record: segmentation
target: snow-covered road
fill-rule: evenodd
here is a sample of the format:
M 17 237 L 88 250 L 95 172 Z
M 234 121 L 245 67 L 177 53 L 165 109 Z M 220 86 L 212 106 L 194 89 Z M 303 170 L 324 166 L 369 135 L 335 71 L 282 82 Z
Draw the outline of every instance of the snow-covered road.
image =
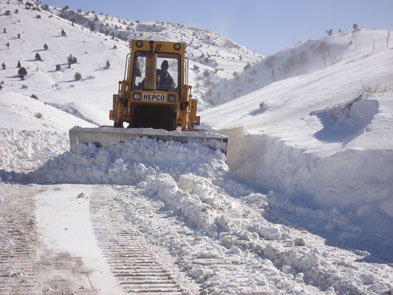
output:
M 162 286 L 191 294 L 386 294 L 393 291 L 393 268 L 387 264 L 367 262 L 370 253 L 356 249 L 345 249 L 344 245 L 330 245 L 325 239 L 283 221 L 285 217 L 275 219 L 272 213 L 279 204 L 273 194 L 266 196 L 238 182 L 227 166 L 223 154 L 196 144 L 182 144 L 171 142 L 158 142 L 148 139 L 140 139 L 127 143 L 99 149 L 92 145 L 80 146 L 53 159 L 29 174 L 2 173 L 3 180 L 27 185 L 1 183 L 1 208 L 7 213 L 16 193 L 23 196 L 15 207 L 31 206 L 27 210 L 36 227 L 36 254 L 30 260 L 35 291 L 47 294 L 57 294 L 59 290 L 74 291 L 78 294 L 111 294 L 135 290 L 135 271 L 142 264 L 155 264 L 155 270 L 160 269 L 168 279 Z M 6 259 L 1 262 L 1 275 L 9 274 L 9 269 L 14 263 Z M 2 217 L 0 236 L 7 239 L 7 220 Z M 25 224 L 16 213 L 12 222 L 24 228 Z M 152 280 L 139 283 L 138 287 L 151 287 Z M 11 275 L 7 286 L 20 277 Z M 56 271 L 57 260 L 62 262 Z M 158 283 L 157 278 L 153 280 L 156 288 Z M 309 212 L 312 220 L 318 219 Z M 60 280 L 63 284 L 54 284 Z M 13 251 L 13 246 L 6 251 Z

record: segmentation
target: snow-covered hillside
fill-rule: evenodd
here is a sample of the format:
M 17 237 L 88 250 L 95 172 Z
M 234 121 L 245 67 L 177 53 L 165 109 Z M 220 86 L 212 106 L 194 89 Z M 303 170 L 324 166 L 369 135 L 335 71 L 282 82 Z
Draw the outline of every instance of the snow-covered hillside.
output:
M 247 65 L 244 70 L 228 80 L 224 79 L 218 82 L 207 94 L 208 98 L 214 100 L 214 105 L 218 105 L 240 97 L 262 88 L 272 83 L 290 78 L 304 75 L 326 69 L 337 64 L 348 64 L 360 59 L 363 59 L 376 54 L 393 46 L 393 38 L 390 37 L 390 31 L 384 30 L 373 30 L 362 28 L 340 32 L 334 35 L 309 40 L 304 42 L 300 42 L 292 47 L 285 49 L 265 58 L 260 62 L 254 65 Z M 352 81 L 356 83 L 361 81 Z
M 188 47 L 187 51 L 190 62 L 190 82 L 193 87 L 194 96 L 199 100 L 201 109 L 210 105 L 205 94 L 215 81 L 242 70 L 246 64 L 258 62 L 262 56 L 232 41 L 205 30 L 168 23 L 151 23 L 133 22 L 96 14 L 91 12 L 87 13 L 64 9 L 59 9 L 33 1 L 24 3 L 16 0 L 1 2 L 0 13 L 1 28 L 0 41 L 1 62 L 5 64 L 5 70 L 0 70 L 0 79 L 3 89 L 19 92 L 29 96 L 33 93 L 41 100 L 52 104 L 64 110 L 100 125 L 110 125 L 109 112 L 112 102 L 112 95 L 118 91 L 118 81 L 123 79 L 125 60 L 130 48 L 128 41 L 132 38 L 143 39 L 172 40 L 185 42 Z M 18 62 L 28 70 L 24 82 L 18 76 Z M 78 61 L 70 66 L 67 59 L 72 56 Z M 81 74 L 81 80 L 77 81 L 75 77 L 76 72 Z M 108 60 L 110 65 L 109 69 L 104 69 Z M 36 60 L 36 54 L 40 55 L 40 60 Z M 93 29 L 93 25 L 98 29 Z

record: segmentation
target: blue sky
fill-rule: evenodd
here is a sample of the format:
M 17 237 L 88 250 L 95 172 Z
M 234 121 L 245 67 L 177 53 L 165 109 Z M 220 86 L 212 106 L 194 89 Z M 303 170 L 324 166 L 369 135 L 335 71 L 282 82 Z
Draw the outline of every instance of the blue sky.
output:
M 85 11 L 92 11 L 131 20 L 150 21 L 165 21 L 203 28 L 218 33 L 262 54 L 268 55 L 295 44 L 299 41 L 305 41 L 309 39 L 326 35 L 326 30 L 330 28 L 335 32 L 339 29 L 346 30 L 351 28 L 355 22 L 361 27 L 365 27 L 373 29 L 386 29 L 393 30 L 393 0 L 272 0 L 268 1 L 262 0 L 192 0 L 151 0 L 147 1 L 119 0 L 108 1 L 104 0 L 87 1 L 75 0 L 44 0 L 43 2 L 59 7 L 69 6 L 73 9 L 81 9 Z

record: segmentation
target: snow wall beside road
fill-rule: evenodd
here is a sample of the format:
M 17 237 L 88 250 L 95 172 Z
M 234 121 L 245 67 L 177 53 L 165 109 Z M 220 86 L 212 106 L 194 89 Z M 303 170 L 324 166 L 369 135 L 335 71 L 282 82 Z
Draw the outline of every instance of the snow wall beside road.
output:
M 336 209 L 355 224 L 361 227 L 363 231 L 372 233 L 380 230 L 393 236 L 393 152 L 381 150 L 353 150 L 349 149 L 321 159 L 317 156 L 289 146 L 284 142 L 272 137 L 266 136 L 246 134 L 239 128 L 226 132 L 229 137 L 228 165 L 238 178 L 258 189 L 266 192 L 272 190 L 280 193 L 294 203 L 318 209 Z

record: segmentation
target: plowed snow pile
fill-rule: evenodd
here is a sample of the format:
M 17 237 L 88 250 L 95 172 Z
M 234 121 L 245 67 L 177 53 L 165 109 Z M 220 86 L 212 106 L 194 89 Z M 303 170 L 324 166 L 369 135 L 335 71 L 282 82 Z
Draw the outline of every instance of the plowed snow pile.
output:
M 44 184 L 67 183 L 98 184 L 136 184 L 150 176 L 167 173 L 177 176 L 188 173 L 197 173 L 207 177 L 212 176 L 220 172 L 224 172 L 228 169 L 225 163 L 225 156 L 220 152 L 215 152 L 198 144 L 166 143 L 145 138 L 139 138 L 135 140 L 105 148 L 97 148 L 94 144 L 80 145 L 71 151 L 49 161 L 39 169 L 27 175 L 17 175 L 17 179 L 22 176 L 25 181 Z
M 99 149 L 92 144 L 79 146 L 49 161 L 40 168 L 28 174 L 2 173 L 3 180 L 45 184 L 68 183 L 99 184 L 103 183 L 128 185 L 119 188 L 116 199 L 129 213 L 129 218 L 150 234 L 146 235 L 153 241 L 166 247 L 178 260 L 179 266 L 210 292 L 223 292 L 227 294 L 254 291 L 285 294 L 332 294 L 359 293 L 376 294 L 392 290 L 393 273 L 389 266 L 379 266 L 361 261 L 372 255 L 365 251 L 347 251 L 325 245 L 325 241 L 320 238 L 281 224 L 271 223 L 266 219 L 283 206 L 273 193 L 268 197 L 251 190 L 235 181 L 228 168 L 223 154 L 196 143 L 184 144 L 140 138 L 136 140 Z M 161 209 L 169 219 L 156 217 L 146 207 L 148 198 L 161 202 Z M 307 214 L 320 222 L 330 218 L 332 222 L 340 222 L 327 212 L 317 214 L 310 210 Z M 189 226 L 174 230 L 172 222 L 180 226 L 179 221 Z M 138 202 L 145 202 L 136 215 L 134 206 Z M 193 246 L 187 242 L 192 236 L 197 242 Z M 170 216 L 177 216 L 173 222 Z M 233 272 L 239 276 L 234 279 Z M 300 208 L 290 207 L 295 210 Z

